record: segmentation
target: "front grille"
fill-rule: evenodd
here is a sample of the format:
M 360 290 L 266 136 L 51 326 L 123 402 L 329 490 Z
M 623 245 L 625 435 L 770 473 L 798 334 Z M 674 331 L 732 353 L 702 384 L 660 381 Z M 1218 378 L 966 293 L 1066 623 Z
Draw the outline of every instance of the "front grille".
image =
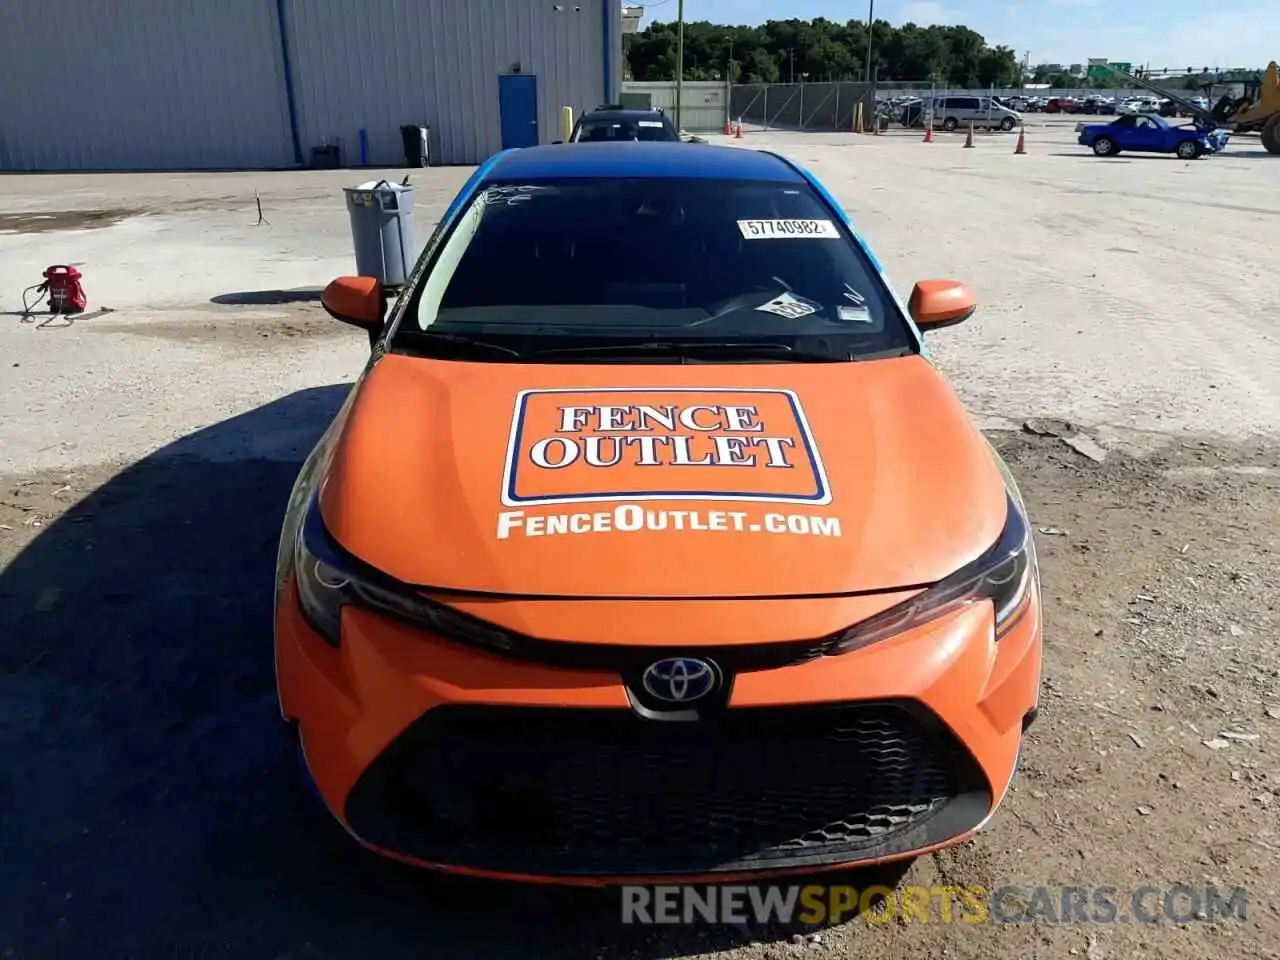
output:
M 428 712 L 369 767 L 348 798 L 346 817 L 353 832 L 375 846 L 439 864 L 545 876 L 697 874 L 848 862 L 905 852 L 949 839 L 972 828 L 987 814 L 992 796 L 971 755 L 933 715 L 911 703 L 880 703 L 797 708 L 728 709 L 709 720 L 682 723 L 645 720 L 626 710 L 447 706 Z

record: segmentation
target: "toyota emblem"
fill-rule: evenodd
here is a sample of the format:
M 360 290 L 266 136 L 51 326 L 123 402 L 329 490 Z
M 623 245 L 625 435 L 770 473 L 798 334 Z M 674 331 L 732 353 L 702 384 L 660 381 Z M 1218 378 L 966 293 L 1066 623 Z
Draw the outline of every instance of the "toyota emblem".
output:
M 657 661 L 646 668 L 642 676 L 643 687 L 652 697 L 670 703 L 687 703 L 699 700 L 714 691 L 720 682 L 719 670 L 712 664 L 703 660 L 688 658 L 670 658 Z

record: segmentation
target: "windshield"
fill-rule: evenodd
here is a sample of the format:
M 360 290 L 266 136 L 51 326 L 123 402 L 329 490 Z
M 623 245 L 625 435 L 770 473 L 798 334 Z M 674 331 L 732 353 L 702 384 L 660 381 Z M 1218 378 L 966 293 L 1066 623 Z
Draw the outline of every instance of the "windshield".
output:
M 629 348 L 710 353 L 745 360 L 845 360 L 918 349 L 888 289 L 860 246 L 807 184 L 648 178 L 592 178 L 489 185 L 461 214 L 409 304 L 390 347 L 454 358 L 462 347 L 465 359 L 530 359 L 557 353 L 572 361 L 628 354 Z
M 622 141 L 668 141 L 674 139 L 664 122 L 658 119 L 623 119 L 598 118 L 582 120 L 577 139 L 581 141 L 595 142 Z

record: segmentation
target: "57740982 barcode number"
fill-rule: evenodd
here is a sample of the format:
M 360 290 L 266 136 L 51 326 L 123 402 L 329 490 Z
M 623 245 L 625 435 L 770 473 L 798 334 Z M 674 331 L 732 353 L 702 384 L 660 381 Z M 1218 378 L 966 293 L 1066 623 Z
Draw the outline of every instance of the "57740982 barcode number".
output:
M 800 238 L 835 239 L 841 235 L 831 220 L 773 219 L 771 220 L 739 220 L 738 225 L 744 239 L 777 239 Z

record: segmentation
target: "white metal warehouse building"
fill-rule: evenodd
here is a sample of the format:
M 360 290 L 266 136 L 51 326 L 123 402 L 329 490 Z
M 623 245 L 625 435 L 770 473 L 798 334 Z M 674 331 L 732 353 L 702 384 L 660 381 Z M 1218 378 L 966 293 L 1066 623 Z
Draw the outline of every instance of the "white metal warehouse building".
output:
M 285 168 L 313 165 L 314 148 L 338 146 L 341 165 L 402 166 L 401 125 L 430 126 L 431 163 L 477 164 L 501 148 L 558 139 L 563 106 L 580 111 L 617 99 L 621 78 L 622 6 L 615 0 L 101 0 L 0 0 L 0 170 L 21 171 Z

